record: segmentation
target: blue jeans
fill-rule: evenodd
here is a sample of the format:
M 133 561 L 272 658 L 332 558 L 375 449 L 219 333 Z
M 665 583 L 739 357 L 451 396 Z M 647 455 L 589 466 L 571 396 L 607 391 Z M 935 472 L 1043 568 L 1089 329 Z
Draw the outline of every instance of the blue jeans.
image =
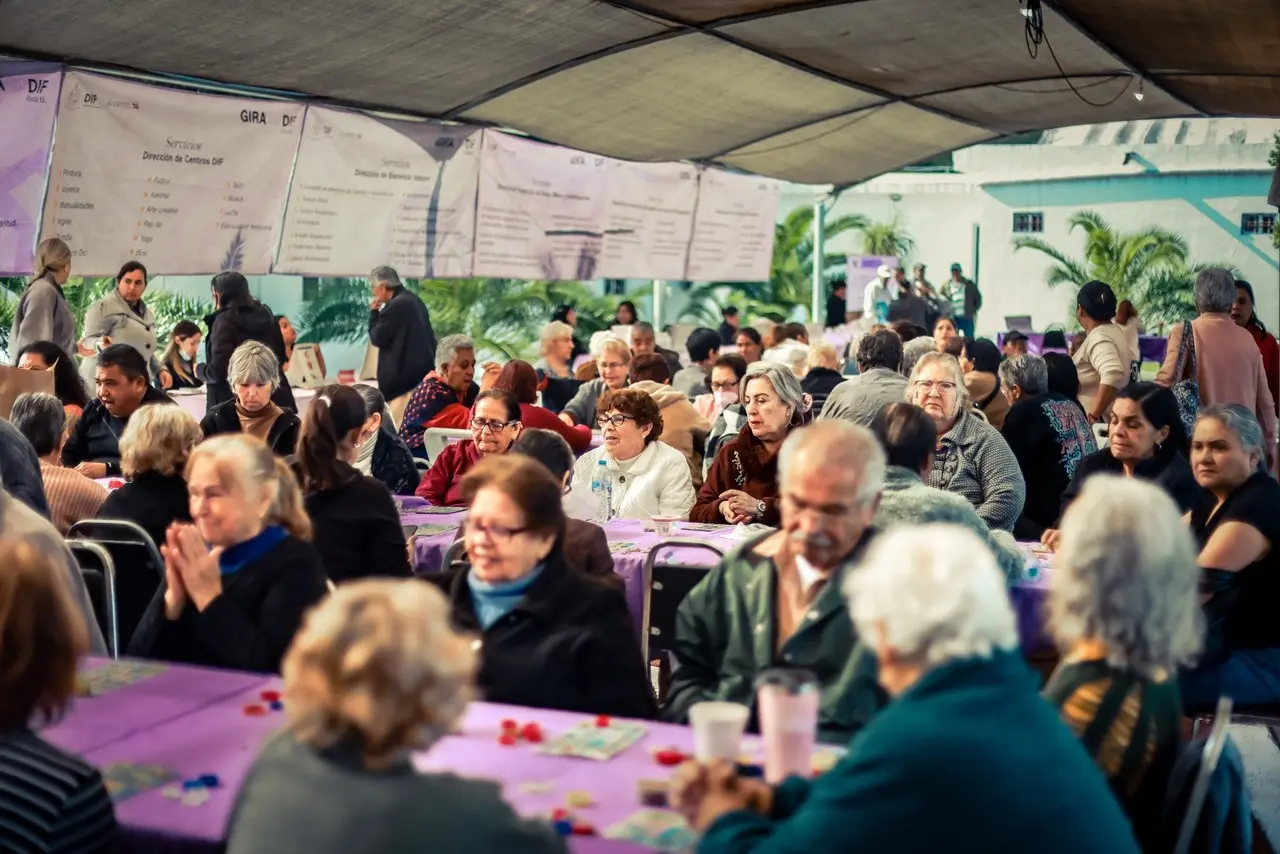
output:
M 1280 649 L 1235 650 L 1222 662 L 1182 673 L 1178 679 L 1185 711 L 1189 713 L 1213 711 L 1220 695 L 1230 696 L 1237 707 L 1245 707 L 1280 703 Z
M 975 333 L 974 318 L 968 317 L 954 316 L 953 321 L 958 333 L 968 340 L 972 340 Z

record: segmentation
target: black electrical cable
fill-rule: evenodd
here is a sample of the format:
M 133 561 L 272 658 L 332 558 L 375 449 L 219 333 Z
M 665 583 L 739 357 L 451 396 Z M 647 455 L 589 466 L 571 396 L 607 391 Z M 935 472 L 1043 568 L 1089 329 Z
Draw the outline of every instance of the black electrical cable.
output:
M 1096 108 L 1104 108 L 1117 102 L 1129 90 L 1134 76 L 1130 74 L 1125 86 L 1110 100 L 1102 102 L 1095 102 L 1086 97 L 1074 84 L 1058 60 L 1044 28 L 1044 21 L 1041 0 L 1018 0 L 1025 7 L 1023 13 L 1025 18 L 1024 37 L 1029 55 L 1033 59 L 1037 59 L 1039 47 L 1042 42 L 1047 47 L 1061 78 L 1076 97 L 1084 103 Z

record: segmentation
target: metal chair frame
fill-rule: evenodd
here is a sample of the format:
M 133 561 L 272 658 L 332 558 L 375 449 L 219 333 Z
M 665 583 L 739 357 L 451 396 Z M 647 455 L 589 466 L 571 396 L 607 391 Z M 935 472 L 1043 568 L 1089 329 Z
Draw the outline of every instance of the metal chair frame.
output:
M 1199 771 L 1187 804 L 1173 854 L 1187 854 L 1203 809 L 1211 779 L 1217 767 L 1227 740 L 1227 730 L 1232 718 L 1232 699 L 1223 695 L 1219 700 L 1214 716 L 1214 724 L 1206 741 Z
M 643 606 L 641 622 L 641 635 L 642 659 L 647 673 L 649 664 L 650 639 L 652 635 L 651 616 L 651 601 L 655 583 L 653 578 L 655 566 L 660 550 L 676 547 L 704 549 L 712 552 L 719 558 L 723 558 L 724 552 L 718 545 L 702 540 L 687 538 L 667 538 L 651 547 L 646 557 L 642 572 L 643 596 Z
M 116 576 L 114 562 L 108 550 L 99 543 L 88 540 L 67 539 L 66 543 L 76 560 L 81 574 L 91 571 L 103 574 L 106 589 L 105 614 L 106 625 L 104 635 L 110 657 L 114 659 L 119 659 L 119 643 L 118 616 L 116 596 Z M 87 566 L 81 561 L 86 554 L 96 560 L 99 566 Z

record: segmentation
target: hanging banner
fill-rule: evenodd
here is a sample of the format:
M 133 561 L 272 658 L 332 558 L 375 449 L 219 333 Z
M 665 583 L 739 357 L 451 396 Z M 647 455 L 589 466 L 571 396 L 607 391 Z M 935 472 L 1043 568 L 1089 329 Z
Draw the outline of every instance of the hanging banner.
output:
M 307 113 L 295 168 L 275 271 L 322 276 L 366 276 L 376 265 L 390 265 L 406 277 L 463 277 L 471 275 L 481 132 L 476 127 L 384 120 L 362 114 L 312 107 Z
M 609 196 L 603 254 L 598 275 L 605 278 L 634 278 L 681 280 L 684 276 L 698 195 L 698 176 L 696 167 L 682 163 L 641 163 L 611 160 L 608 176 Z
M 62 75 L 60 69 L 45 63 L 17 63 L 0 63 L 0 274 L 28 274 L 32 273 L 37 230 L 48 171 L 50 149 Z
M 64 80 L 49 190 L 43 217 L 42 236 L 60 235 L 71 246 L 76 274 L 113 275 L 124 261 L 137 258 L 153 274 L 204 274 L 230 270 L 259 275 L 269 272 L 305 107 L 299 104 L 197 94 L 79 72 L 68 72 Z
M 776 223 L 780 197 L 780 184 L 775 180 L 706 168 L 701 174 L 698 204 L 685 279 L 693 281 L 766 281 L 770 276 Z
M 558 280 L 588 280 L 597 277 L 607 213 L 609 158 L 539 143 L 512 135 L 486 130 L 483 135 L 476 224 L 474 276 Z

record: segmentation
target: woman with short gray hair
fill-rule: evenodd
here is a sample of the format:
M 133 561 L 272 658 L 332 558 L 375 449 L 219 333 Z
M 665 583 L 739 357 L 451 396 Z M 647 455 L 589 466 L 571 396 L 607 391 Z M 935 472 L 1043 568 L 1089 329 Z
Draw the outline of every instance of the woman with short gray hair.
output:
M 690 522 L 733 524 L 752 521 L 775 526 L 779 524 L 777 463 L 779 451 L 789 432 L 812 421 L 812 400 L 790 369 L 784 365 L 761 361 L 750 365 L 741 383 L 740 402 L 748 417 L 738 436 L 721 446 L 689 514 Z
M 1280 487 L 1264 467 L 1266 448 L 1262 429 L 1251 412 L 1242 406 L 1210 406 L 1199 413 L 1192 440 L 1191 468 L 1204 493 L 1201 501 L 1190 511 L 1190 530 L 1200 548 L 1198 562 L 1204 576 L 1202 591 L 1210 596 L 1204 607 L 1210 624 L 1206 654 L 1196 669 L 1182 677 L 1182 696 L 1189 713 L 1211 710 L 1220 694 L 1230 695 L 1240 707 L 1280 703 L 1280 627 L 1273 609 L 1280 589 Z
M 228 381 L 233 391 L 233 399 L 208 410 L 200 425 L 206 438 L 223 434 L 243 432 L 260 438 L 279 456 L 289 456 L 295 452 L 301 422 L 294 411 L 282 408 L 270 399 L 280 383 L 279 359 L 272 349 L 259 341 L 249 340 L 237 347 L 231 357 L 228 369 Z
M 1186 321 L 1170 330 L 1167 354 L 1155 382 L 1172 389 L 1185 380 L 1197 382 L 1200 406 L 1236 404 L 1253 413 L 1262 428 L 1265 440 L 1265 454 L 1268 464 L 1274 462 L 1277 420 L 1275 404 L 1258 347 L 1249 331 L 1237 325 L 1229 313 L 1236 299 L 1236 281 L 1229 271 L 1219 268 L 1209 268 L 1197 274 L 1194 292 L 1198 315 L 1194 321 Z
M 451 334 L 441 339 L 435 353 L 435 369 L 425 376 L 409 396 L 400 423 L 399 433 L 414 455 L 425 459 L 424 434 L 430 428 L 464 429 L 470 426 L 472 406 L 480 390 L 474 381 L 476 361 L 475 342 L 470 337 L 460 334 Z
M 955 493 L 969 501 L 983 520 L 992 528 L 1011 531 L 1024 507 L 1026 488 L 1018 462 L 1004 438 L 971 404 L 959 361 L 950 354 L 934 352 L 923 355 L 913 370 L 906 392 L 906 401 L 920 407 L 933 418 L 939 438 L 927 482 L 929 486 Z
M 1049 390 L 1048 365 L 1039 355 L 1022 355 L 1007 359 L 999 365 L 1000 389 L 1010 404 L 1002 434 L 1017 461 L 1026 485 L 1026 500 L 1022 512 L 1013 528 L 1014 537 L 1023 541 L 1040 541 L 1045 530 L 1056 525 L 1061 509 L 1062 498 L 1080 461 L 1097 450 L 1096 439 L 1077 402 Z
M 1043 692 L 1100 767 L 1127 813 L 1145 850 L 1150 850 L 1169 773 L 1179 748 L 1181 711 L 1176 673 L 1193 662 L 1201 650 L 1204 627 L 1197 590 L 1198 580 L 1194 545 L 1180 519 L 1179 509 L 1165 491 L 1146 481 L 1103 474 L 1092 478 L 1064 516 L 1059 550 L 1049 579 L 1048 626 L 1063 659 Z
M 66 440 L 66 415 L 62 402 L 51 394 L 27 393 L 21 395 L 14 401 L 9 420 L 31 444 L 39 458 L 41 477 L 51 513 L 50 518 L 59 533 L 65 535 L 71 526 L 80 521 L 94 516 L 107 498 L 107 489 L 73 469 L 63 467 L 60 460 L 61 452 Z

